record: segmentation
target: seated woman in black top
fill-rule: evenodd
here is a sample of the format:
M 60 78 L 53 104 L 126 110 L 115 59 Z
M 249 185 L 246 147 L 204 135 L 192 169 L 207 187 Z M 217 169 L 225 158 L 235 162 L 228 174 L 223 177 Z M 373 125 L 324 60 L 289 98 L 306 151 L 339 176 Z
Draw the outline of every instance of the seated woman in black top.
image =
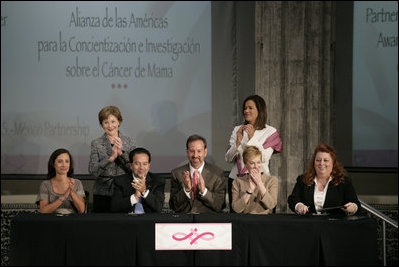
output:
M 356 213 L 360 210 L 360 203 L 358 199 L 354 188 L 343 167 L 339 162 L 334 148 L 326 144 L 321 143 L 317 146 L 304 174 L 298 177 L 292 192 L 288 199 L 289 208 L 293 211 L 299 214 L 316 213 L 320 214 L 325 211 L 331 214 L 352 215 Z M 327 209 L 335 207 L 334 209 Z

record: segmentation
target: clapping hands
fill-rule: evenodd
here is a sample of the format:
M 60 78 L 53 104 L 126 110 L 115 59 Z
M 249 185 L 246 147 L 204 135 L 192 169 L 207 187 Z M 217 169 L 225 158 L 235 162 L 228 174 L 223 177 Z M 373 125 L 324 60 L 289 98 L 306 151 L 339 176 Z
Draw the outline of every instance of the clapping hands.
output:
M 122 148 L 123 144 L 121 138 L 119 137 L 114 137 L 114 147 L 116 147 L 117 154 L 118 156 L 122 155 L 123 151 L 122 153 Z
M 266 191 L 267 191 L 265 187 L 263 181 L 262 183 L 261 173 L 260 169 L 255 168 L 250 170 L 249 171 L 249 177 L 250 181 L 249 190 L 252 192 L 257 188 L 261 196 L 263 197 Z
M 114 161 L 117 157 L 122 155 L 123 153 L 122 149 L 123 145 L 121 138 L 116 136 L 117 137 L 113 137 L 112 141 L 113 143 L 112 150 L 112 154 L 110 158 L 111 161 Z
M 247 125 L 243 125 L 238 129 L 237 134 L 236 144 L 237 148 L 241 143 L 243 138 L 244 132 L 245 131 L 247 133 L 249 141 L 253 136 L 255 131 L 255 130 L 254 126 L 250 124 L 245 124 Z
M 246 125 L 241 126 L 245 128 L 242 129 L 246 132 L 247 132 L 249 141 L 253 136 L 255 131 L 255 130 L 254 126 L 250 124 L 246 124 Z
M 134 179 L 132 183 L 131 182 L 132 187 L 137 191 L 135 192 L 139 192 L 141 196 L 142 194 L 142 193 L 146 191 L 146 186 L 145 179 Z
M 189 171 L 185 171 L 184 173 L 183 180 L 183 184 L 186 192 L 190 192 L 192 189 L 192 182 L 190 177 L 190 173 Z M 201 173 L 199 173 L 198 183 L 197 187 L 202 194 L 205 190 L 205 182 Z
M 75 184 L 75 180 L 72 178 L 70 178 L 68 183 L 68 187 L 64 194 L 63 195 L 61 200 L 63 201 L 67 199 L 70 195 L 74 193 L 76 194 L 75 189 L 74 191 Z
M 256 188 L 257 186 L 261 181 L 260 174 L 259 170 L 253 169 L 251 169 L 249 175 L 250 173 L 250 184 L 249 188 L 252 193 Z
M 186 192 L 190 192 L 192 187 L 190 175 L 190 172 L 189 171 L 185 171 L 184 174 L 183 181 L 184 187 Z

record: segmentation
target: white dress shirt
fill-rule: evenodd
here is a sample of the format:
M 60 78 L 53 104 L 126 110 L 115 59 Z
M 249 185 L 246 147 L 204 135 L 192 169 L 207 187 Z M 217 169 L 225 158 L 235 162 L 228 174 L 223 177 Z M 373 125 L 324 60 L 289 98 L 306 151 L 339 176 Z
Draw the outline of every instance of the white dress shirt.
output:
M 192 180 L 194 172 L 198 169 L 193 168 L 189 162 L 190 176 L 190 177 Z M 183 190 L 188 198 L 191 199 L 191 189 L 188 193 L 185 189 L 183 184 Z M 205 162 L 203 162 L 203 163 L 200 167 L 199 169 L 198 167 L 199 174 L 201 174 L 205 164 Z M 202 197 L 206 195 L 207 191 L 208 191 L 206 187 L 205 188 L 204 192 L 202 195 L 199 191 L 200 196 Z

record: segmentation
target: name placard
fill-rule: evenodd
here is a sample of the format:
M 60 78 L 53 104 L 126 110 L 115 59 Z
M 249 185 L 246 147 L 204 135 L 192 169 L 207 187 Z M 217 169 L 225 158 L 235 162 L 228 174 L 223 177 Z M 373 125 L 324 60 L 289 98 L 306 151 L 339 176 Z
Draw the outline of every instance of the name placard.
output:
M 231 223 L 155 223 L 155 250 L 232 250 L 232 227 Z

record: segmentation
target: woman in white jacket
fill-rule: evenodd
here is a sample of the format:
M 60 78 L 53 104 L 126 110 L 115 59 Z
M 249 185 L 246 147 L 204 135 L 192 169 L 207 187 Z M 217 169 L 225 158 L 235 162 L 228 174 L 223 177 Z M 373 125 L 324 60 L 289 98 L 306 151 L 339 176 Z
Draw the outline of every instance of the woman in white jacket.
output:
M 242 154 L 246 145 L 251 145 L 256 146 L 262 153 L 262 170 L 266 175 L 270 175 L 269 166 L 269 161 L 273 153 L 281 152 L 282 148 L 282 142 L 279 134 L 275 128 L 266 124 L 267 118 L 266 105 L 264 99 L 258 95 L 251 95 L 245 99 L 242 109 L 245 120 L 243 124 L 234 127 L 230 139 L 228 148 L 225 157 L 225 161 L 234 163 L 234 164 L 230 173 L 228 185 L 230 209 L 232 211 L 231 205 L 232 201 L 232 183 L 235 178 L 243 176 L 244 174 L 248 172 L 244 164 Z

